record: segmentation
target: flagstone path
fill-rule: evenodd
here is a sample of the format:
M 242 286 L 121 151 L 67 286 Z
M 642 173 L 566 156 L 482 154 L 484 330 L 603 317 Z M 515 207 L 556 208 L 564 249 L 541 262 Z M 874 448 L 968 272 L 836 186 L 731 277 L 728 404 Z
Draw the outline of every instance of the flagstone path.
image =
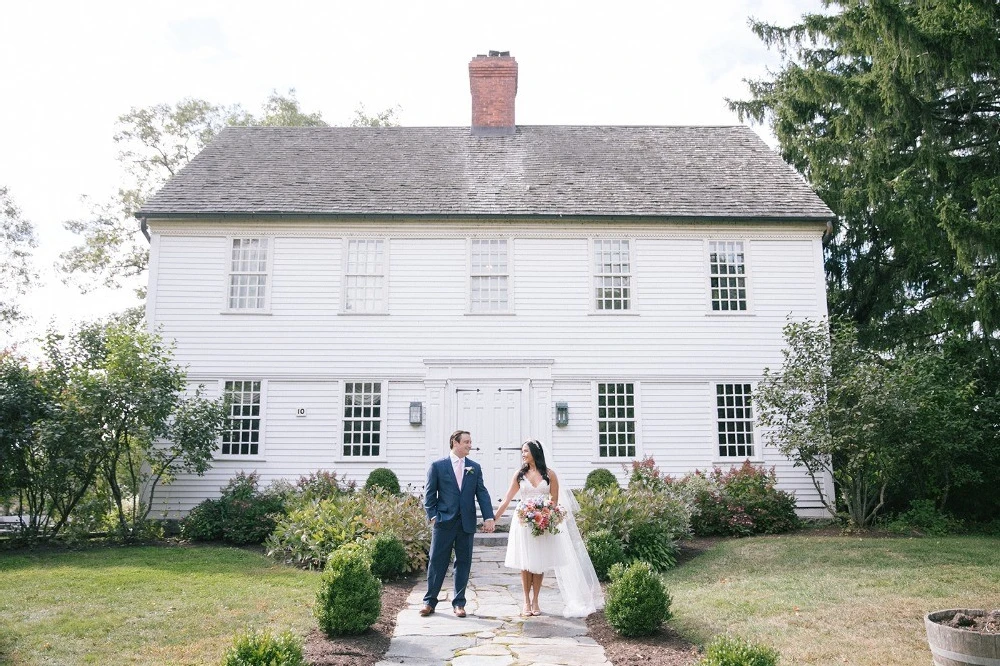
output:
M 506 548 L 485 546 L 477 541 L 473 556 L 471 579 L 467 591 L 466 618 L 455 618 L 451 608 L 451 572 L 445 581 L 435 613 L 425 618 L 419 615 L 426 584 L 417 584 L 407 600 L 407 607 L 401 611 L 386 656 L 375 666 L 392 666 L 400 664 L 413 666 L 611 666 L 601 646 L 588 636 L 584 618 L 562 618 L 563 605 L 552 575 L 546 575 L 539 601 L 544 615 L 521 618 L 522 594 L 519 572 L 502 566 Z

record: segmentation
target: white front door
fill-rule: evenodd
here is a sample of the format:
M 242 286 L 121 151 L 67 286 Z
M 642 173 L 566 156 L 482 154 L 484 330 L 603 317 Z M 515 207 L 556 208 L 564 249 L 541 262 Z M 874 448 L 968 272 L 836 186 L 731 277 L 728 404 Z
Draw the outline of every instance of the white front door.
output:
M 524 440 L 525 427 L 522 390 L 492 386 L 482 386 L 477 388 L 460 388 L 456 390 L 457 406 L 457 417 L 456 428 L 470 431 L 473 442 L 473 450 L 470 457 L 482 465 L 486 484 L 495 506 L 503 499 L 513 476 L 520 466 L 520 448 Z

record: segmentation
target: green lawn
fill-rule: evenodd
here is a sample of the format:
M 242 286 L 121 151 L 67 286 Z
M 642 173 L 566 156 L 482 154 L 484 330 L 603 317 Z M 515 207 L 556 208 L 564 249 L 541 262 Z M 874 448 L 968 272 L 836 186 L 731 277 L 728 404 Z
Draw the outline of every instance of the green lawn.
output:
M 715 634 L 727 631 L 763 640 L 781 650 L 784 666 L 807 664 L 922 666 L 931 663 L 921 619 L 930 610 L 959 607 L 1000 608 L 1000 539 L 968 537 L 909 539 L 880 539 L 802 535 L 725 541 L 665 576 L 675 615 L 670 624 L 694 642 L 705 643 Z M 217 664 L 233 634 L 248 623 L 305 635 L 316 625 L 311 613 L 320 574 L 285 567 L 246 550 L 220 547 L 98 548 L 79 552 L 0 553 L 0 664 Z
M 235 632 L 248 624 L 291 630 L 302 637 L 316 624 L 311 614 L 320 575 L 280 565 L 264 557 L 245 550 L 222 547 L 137 547 L 133 548 L 101 548 L 79 552 L 0 553 L 0 664 L 102 664 L 217 664 Z
M 929 611 L 950 608 L 1000 608 L 1000 538 L 968 537 L 893 539 L 801 535 L 725 541 L 663 577 L 673 600 L 671 625 L 692 641 L 705 643 L 715 634 L 728 631 L 769 643 L 782 653 L 782 664 L 927 666 L 931 661 L 922 618 Z

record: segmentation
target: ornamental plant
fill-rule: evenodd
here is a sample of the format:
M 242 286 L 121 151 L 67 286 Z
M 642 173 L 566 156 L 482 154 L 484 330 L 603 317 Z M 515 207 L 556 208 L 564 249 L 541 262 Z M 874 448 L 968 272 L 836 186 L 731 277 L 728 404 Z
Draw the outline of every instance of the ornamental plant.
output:
M 774 648 L 739 637 L 733 637 L 722 635 L 715 638 L 706 649 L 705 657 L 698 662 L 698 666 L 777 666 L 781 655 Z
M 369 492 L 376 488 L 380 488 L 394 495 L 400 495 L 401 491 L 399 481 L 397 475 L 390 469 L 382 467 L 372 470 L 367 478 L 364 489 Z
M 353 543 L 339 548 L 330 555 L 323 574 L 314 609 L 320 628 L 330 637 L 362 633 L 377 621 L 381 608 L 381 584 L 371 571 L 371 564 L 368 555 Z
M 620 563 L 610 569 L 611 582 L 606 589 L 605 615 L 610 625 L 622 636 L 643 636 L 651 634 L 658 630 L 662 624 L 671 617 L 670 606 L 672 601 L 659 578 L 648 563 L 637 561 L 626 567 Z
M 260 631 L 248 629 L 235 637 L 232 645 L 224 655 L 222 666 L 305 666 L 302 641 L 289 631 L 276 636 L 266 629 Z
M 621 541 L 610 530 L 602 529 L 594 532 L 586 537 L 586 548 L 599 580 L 606 582 L 609 578 L 609 571 L 614 565 L 626 562 L 626 556 Z

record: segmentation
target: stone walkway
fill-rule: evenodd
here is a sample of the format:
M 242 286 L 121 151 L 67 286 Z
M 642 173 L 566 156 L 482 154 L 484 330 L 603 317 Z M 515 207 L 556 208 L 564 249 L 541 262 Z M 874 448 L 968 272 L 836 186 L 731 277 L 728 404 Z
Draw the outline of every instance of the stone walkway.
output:
M 471 578 L 467 592 L 466 619 L 453 616 L 450 601 L 451 574 L 446 578 L 435 613 L 425 618 L 418 614 L 426 588 L 425 583 L 418 583 L 407 601 L 408 607 L 401 611 L 386 656 L 376 666 L 402 665 L 418 666 L 611 666 L 601 646 L 587 636 L 586 621 L 581 618 L 562 618 L 563 605 L 552 574 L 546 576 L 539 602 L 544 614 L 525 618 L 520 616 L 522 594 L 519 572 L 502 566 L 506 548 L 485 546 L 477 541 L 474 552 Z

